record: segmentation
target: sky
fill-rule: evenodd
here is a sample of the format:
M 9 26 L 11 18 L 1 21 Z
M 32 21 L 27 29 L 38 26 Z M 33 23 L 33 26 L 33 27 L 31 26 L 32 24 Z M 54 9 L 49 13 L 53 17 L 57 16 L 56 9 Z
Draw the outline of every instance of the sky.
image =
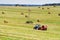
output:
M 52 3 L 60 3 L 60 0 L 0 0 L 0 4 L 41 4 Z

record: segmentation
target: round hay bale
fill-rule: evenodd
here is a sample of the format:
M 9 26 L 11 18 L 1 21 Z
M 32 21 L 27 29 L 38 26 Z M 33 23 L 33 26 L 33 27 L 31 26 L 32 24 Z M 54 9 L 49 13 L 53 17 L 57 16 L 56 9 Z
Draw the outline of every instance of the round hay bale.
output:
M 48 14 L 51 14 L 51 12 L 48 12 Z
M 4 20 L 4 23 L 8 23 L 8 21 Z
M 46 8 L 49 9 L 51 8 Z
M 28 9 L 29 12 L 31 12 L 31 9 Z
M 44 9 L 43 7 L 42 9 Z
M 2 14 L 5 14 L 3 11 Z
M 57 7 L 55 5 L 52 7 Z
M 27 24 L 32 24 L 34 22 L 32 21 L 26 21 Z
M 25 17 L 28 17 L 26 14 Z
M 37 18 L 37 22 L 40 22 L 39 18 L 38 20 Z
M 21 15 L 24 15 L 24 13 L 21 13 Z
M 60 16 L 60 14 L 57 15 Z
M 38 8 L 40 8 L 39 6 Z

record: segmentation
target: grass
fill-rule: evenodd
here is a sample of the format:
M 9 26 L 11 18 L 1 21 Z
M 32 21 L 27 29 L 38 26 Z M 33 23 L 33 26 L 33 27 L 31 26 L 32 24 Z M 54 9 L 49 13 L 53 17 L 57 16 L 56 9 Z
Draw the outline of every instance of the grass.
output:
M 11 6 L 13 7 L 5 6 L 1 6 L 0 9 L 0 40 L 60 40 L 60 16 L 57 15 L 60 13 L 60 6 L 52 7 L 54 6 L 44 6 L 44 10 L 42 10 L 42 7 L 38 8 L 38 7 L 17 7 Z M 38 23 L 38 22 L 35 21 L 38 19 L 40 20 L 40 23 L 38 24 L 44 25 L 42 24 L 47 25 L 48 25 L 48 30 L 46 31 L 39 30 L 35 30 L 33 29 L 34 25 Z M 28 24 L 24 23 L 29 19 L 25 18 L 25 15 L 29 15 L 28 14 L 28 9 L 30 8 L 31 9 L 30 16 L 30 20 L 31 20 L 35 23 L 33 24 Z M 4 23 L 4 20 L 8 21 L 8 23 Z M 25 13 L 24 14 L 24 15 L 21 15 L 21 12 Z M 6 13 L 4 14 L 2 14 L 2 11 Z M 51 12 L 51 14 L 48 14 L 48 12 Z M 46 9 L 49 7 L 51 9 Z

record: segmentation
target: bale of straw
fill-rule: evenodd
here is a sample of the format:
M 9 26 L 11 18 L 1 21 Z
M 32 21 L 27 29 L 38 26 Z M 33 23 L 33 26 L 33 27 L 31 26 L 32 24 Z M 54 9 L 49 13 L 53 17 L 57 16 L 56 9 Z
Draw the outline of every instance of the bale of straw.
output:
M 8 21 L 4 20 L 4 23 L 8 23 Z

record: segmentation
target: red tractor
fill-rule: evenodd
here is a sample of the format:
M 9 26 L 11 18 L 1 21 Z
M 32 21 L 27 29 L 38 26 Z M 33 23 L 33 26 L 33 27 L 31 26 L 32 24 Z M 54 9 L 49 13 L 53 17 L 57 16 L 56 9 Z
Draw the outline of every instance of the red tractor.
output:
M 42 25 L 41 30 L 47 30 L 47 25 Z

